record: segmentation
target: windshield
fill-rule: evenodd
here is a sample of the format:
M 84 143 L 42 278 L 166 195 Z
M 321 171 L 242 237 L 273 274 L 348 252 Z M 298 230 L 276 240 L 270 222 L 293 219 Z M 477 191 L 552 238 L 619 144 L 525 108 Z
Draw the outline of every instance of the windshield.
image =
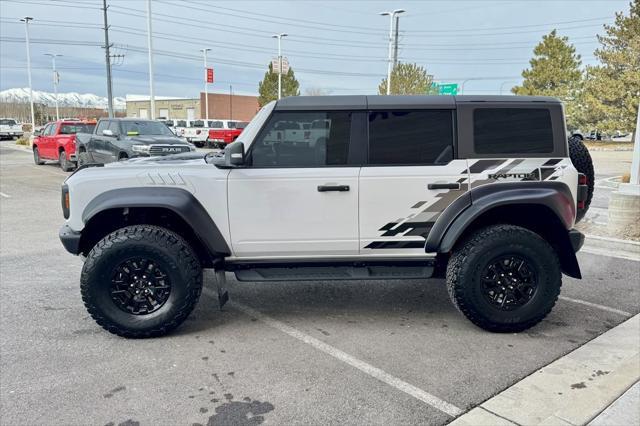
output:
M 169 128 L 163 123 L 155 121 L 143 121 L 123 120 L 121 123 L 123 134 L 127 136 L 150 135 L 160 135 L 173 136 L 173 134 Z
M 7 125 L 12 126 L 17 124 L 17 122 L 15 120 L 11 119 L 0 119 L 0 125 Z
M 237 141 L 242 141 L 245 146 L 245 150 L 247 150 L 253 140 L 257 135 L 263 125 L 275 107 L 276 101 L 272 101 L 263 107 L 249 123 L 240 135 Z
M 70 124 L 62 124 L 60 131 L 60 134 L 69 134 L 84 133 L 93 133 L 95 126 L 94 124 L 76 123 Z

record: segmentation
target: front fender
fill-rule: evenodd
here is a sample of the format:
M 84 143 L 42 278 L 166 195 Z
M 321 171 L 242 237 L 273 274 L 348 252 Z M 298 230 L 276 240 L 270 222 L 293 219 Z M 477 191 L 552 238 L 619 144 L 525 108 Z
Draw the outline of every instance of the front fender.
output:
M 177 188 L 159 187 L 155 188 L 149 187 L 135 187 L 107 191 L 97 196 L 87 204 L 82 214 L 82 221 L 86 224 L 97 214 L 103 211 L 111 209 L 144 207 L 165 208 L 172 211 L 181 217 L 191 228 L 211 254 L 228 256 L 231 252 L 224 238 L 206 210 L 193 194 L 183 189 Z

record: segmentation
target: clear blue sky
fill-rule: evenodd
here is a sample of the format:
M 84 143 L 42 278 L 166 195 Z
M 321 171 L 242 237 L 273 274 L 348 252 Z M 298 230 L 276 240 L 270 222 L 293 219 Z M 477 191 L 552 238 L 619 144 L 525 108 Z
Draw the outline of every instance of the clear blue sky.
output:
M 202 87 L 203 65 L 199 48 L 210 47 L 209 61 L 216 71 L 216 81 L 210 91 L 227 92 L 231 83 L 236 93 L 257 93 L 257 84 L 277 50 L 272 33 L 287 32 L 282 47 L 301 84 L 302 93 L 308 88 L 321 88 L 333 94 L 360 94 L 376 92 L 380 79 L 385 76 L 389 18 L 377 15 L 381 11 L 402 8 L 406 10 L 400 20 L 400 61 L 422 64 L 438 81 L 462 83 L 467 78 L 465 94 L 477 94 L 506 92 L 519 81 L 521 72 L 528 64 L 533 48 L 543 35 L 555 28 L 574 43 L 585 64 L 594 64 L 593 50 L 598 46 L 596 34 L 603 34 L 603 24 L 612 22 L 616 11 L 629 12 L 628 0 L 414 0 L 395 1 L 301 0 L 259 1 L 189 0 L 153 0 L 155 65 L 155 91 L 158 96 L 196 97 Z M 57 62 L 61 76 L 59 90 L 106 95 L 103 41 L 101 0 L 0 0 L 0 90 L 27 85 L 24 25 L 17 20 L 25 15 L 35 18 L 30 27 L 34 90 L 52 91 L 49 52 L 64 54 Z M 114 53 L 124 54 L 124 61 L 114 67 L 114 95 L 148 94 L 146 39 L 146 0 L 108 0 L 111 42 L 115 44 Z

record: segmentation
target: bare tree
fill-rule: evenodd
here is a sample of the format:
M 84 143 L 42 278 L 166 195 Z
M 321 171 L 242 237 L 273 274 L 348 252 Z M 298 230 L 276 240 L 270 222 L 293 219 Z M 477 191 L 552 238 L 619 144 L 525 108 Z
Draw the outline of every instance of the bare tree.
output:
M 332 92 L 329 90 L 318 87 L 310 87 L 305 89 L 305 95 L 310 96 L 325 96 L 330 94 Z

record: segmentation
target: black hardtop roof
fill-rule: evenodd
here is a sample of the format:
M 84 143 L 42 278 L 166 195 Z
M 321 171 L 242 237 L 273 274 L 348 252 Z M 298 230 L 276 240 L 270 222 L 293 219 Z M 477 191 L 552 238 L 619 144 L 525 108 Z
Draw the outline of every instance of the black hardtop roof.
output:
M 495 103 L 561 103 L 557 98 L 538 96 L 517 96 L 509 95 L 497 96 L 466 95 L 456 96 L 402 95 L 398 96 L 373 95 L 339 95 L 335 96 L 299 96 L 283 98 L 276 103 L 275 110 L 289 111 L 302 110 L 316 110 L 320 109 L 329 110 L 376 109 L 386 108 L 407 109 L 421 108 L 428 109 L 435 108 L 454 109 L 457 103 L 476 103 L 480 102 Z

